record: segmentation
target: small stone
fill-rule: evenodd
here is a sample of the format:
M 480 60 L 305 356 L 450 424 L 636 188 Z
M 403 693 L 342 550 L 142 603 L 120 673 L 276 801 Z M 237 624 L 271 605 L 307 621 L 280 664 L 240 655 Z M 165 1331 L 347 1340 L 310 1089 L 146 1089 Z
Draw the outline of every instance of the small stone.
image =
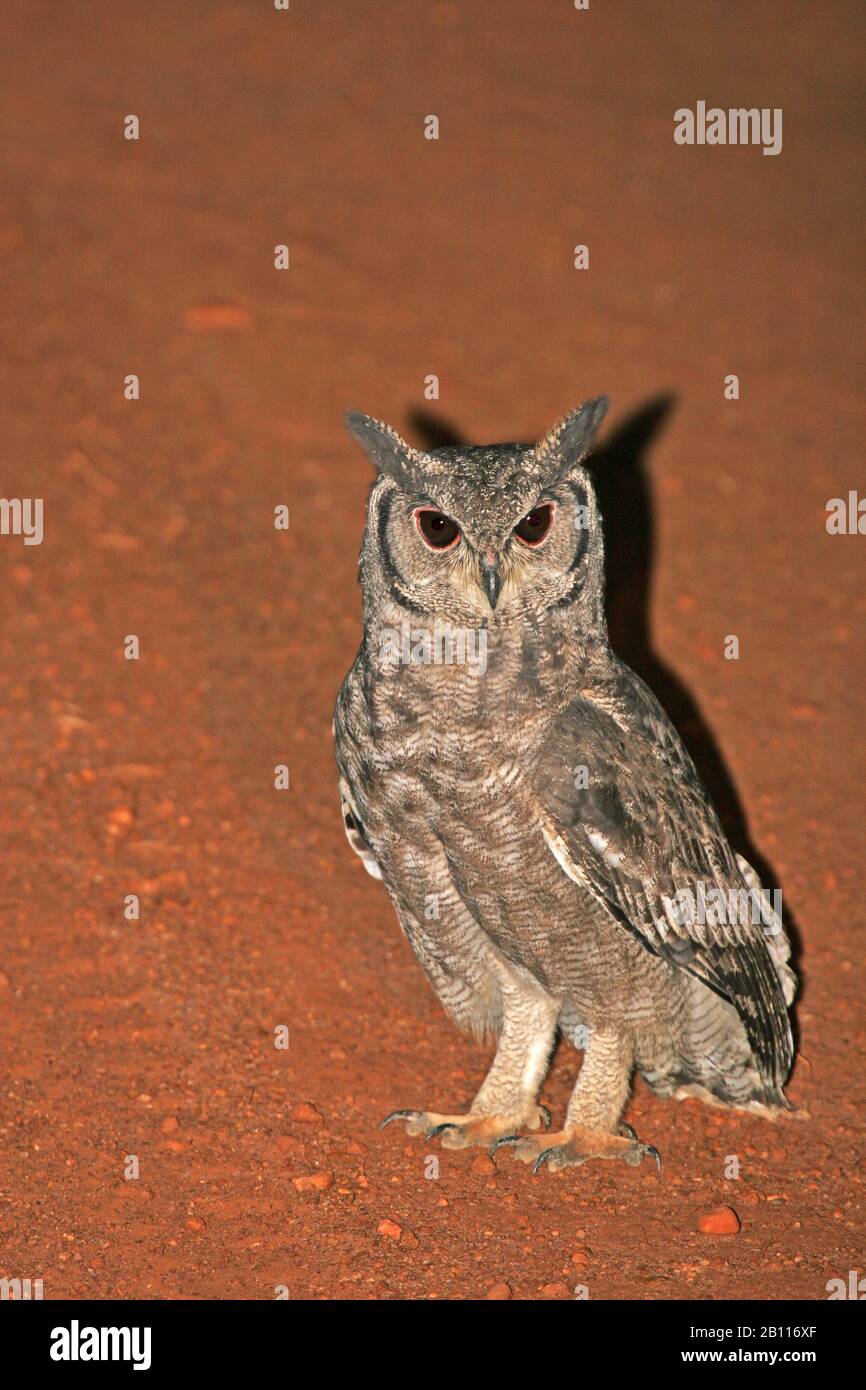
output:
M 125 763 L 110 766 L 103 769 L 103 774 L 123 783 L 157 779 L 163 775 L 162 768 L 151 764 L 139 763 Z
M 486 1300 L 491 1301 L 507 1301 L 512 1299 L 512 1289 L 507 1283 L 501 1282 L 495 1284 L 490 1288 L 485 1296 Z
M 302 1148 L 303 1146 L 300 1140 L 293 1136 L 287 1135 L 280 1135 L 273 1141 L 278 1152 L 283 1153 Z
M 204 1221 L 196 1217 L 191 1217 L 187 1220 L 186 1225 L 187 1229 L 194 1232 L 201 1232 L 205 1230 L 205 1225 Z
M 727 1206 L 721 1206 L 701 1216 L 698 1220 L 698 1230 L 706 1234 L 730 1235 L 739 1233 L 741 1226 L 739 1218 L 734 1210 Z
M 323 1123 L 323 1116 L 313 1103 L 303 1102 L 295 1106 L 291 1112 L 290 1119 L 298 1123 L 317 1124 Z
M 133 879 L 127 886 L 129 892 L 139 897 L 150 898 L 155 898 L 159 896 L 161 889 L 160 880 L 157 878 L 142 878 Z
M 395 1222 L 389 1219 L 385 1219 L 379 1223 L 376 1233 L 388 1239 L 399 1240 L 403 1232 L 401 1227 Z
M 328 1190 L 333 1184 L 333 1173 L 326 1171 L 320 1171 L 312 1174 L 300 1176 L 292 1179 L 293 1186 L 299 1192 Z
M 153 1191 L 149 1186 L 143 1185 L 139 1180 L 125 1180 L 115 1191 L 115 1195 L 132 1204 L 146 1205 L 153 1200 Z
M 251 313 L 240 304 L 227 301 L 212 301 L 190 307 L 184 314 L 184 323 L 186 328 L 193 332 L 204 333 L 218 331 L 243 329 L 251 323 Z
M 164 1118 L 160 1125 L 160 1129 L 164 1134 L 172 1133 L 178 1130 L 179 1126 L 179 1122 L 176 1116 L 170 1115 Z
M 497 1171 L 493 1160 L 486 1154 L 481 1153 L 474 1158 L 470 1166 L 471 1172 L 480 1175 L 494 1175 Z
M 561 1282 L 553 1282 L 542 1285 L 539 1290 L 541 1298 L 547 1300 L 552 1300 L 571 1299 L 572 1293 L 568 1286 Z
M 409 1229 L 404 1229 L 401 1234 L 399 1241 L 400 1245 L 409 1248 L 418 1248 L 420 1245 L 420 1241 L 417 1235 Z
M 141 548 L 141 538 L 117 531 L 99 532 L 95 537 L 95 543 L 104 549 L 118 553 L 132 552 Z

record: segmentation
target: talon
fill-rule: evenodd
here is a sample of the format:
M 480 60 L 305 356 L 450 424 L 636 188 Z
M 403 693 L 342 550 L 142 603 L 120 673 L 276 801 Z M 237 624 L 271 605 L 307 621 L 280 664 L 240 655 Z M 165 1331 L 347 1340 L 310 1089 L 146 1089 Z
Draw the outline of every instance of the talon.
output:
M 547 1107 L 539 1103 L 538 1106 L 538 1110 L 540 1111 L 542 1123 L 544 1129 L 549 1129 L 551 1125 L 551 1112 Z
M 537 1158 L 533 1166 L 533 1176 L 537 1176 L 543 1166 L 556 1151 L 555 1147 L 551 1147 L 541 1152 Z
M 637 1141 L 637 1135 L 634 1129 L 628 1123 L 624 1122 L 620 1122 L 619 1129 L 621 1134 L 633 1141 Z
M 658 1150 L 653 1145 L 644 1145 L 644 1157 L 649 1156 L 655 1159 L 657 1167 L 657 1171 L 661 1172 L 661 1156 Z
M 425 1133 L 425 1138 L 429 1140 L 441 1134 L 447 1130 L 454 1130 L 459 1132 L 460 1126 L 450 1122 L 445 1122 L 433 1127 Z
M 502 1137 L 495 1141 L 489 1150 L 490 1157 L 495 1153 L 497 1149 L 501 1147 L 518 1143 L 523 1136 L 516 1134 Z
M 410 1110 L 396 1110 L 388 1115 L 379 1125 L 379 1129 L 382 1130 L 393 1121 L 398 1119 L 403 1120 L 411 1119 L 418 1116 L 421 1112 Z

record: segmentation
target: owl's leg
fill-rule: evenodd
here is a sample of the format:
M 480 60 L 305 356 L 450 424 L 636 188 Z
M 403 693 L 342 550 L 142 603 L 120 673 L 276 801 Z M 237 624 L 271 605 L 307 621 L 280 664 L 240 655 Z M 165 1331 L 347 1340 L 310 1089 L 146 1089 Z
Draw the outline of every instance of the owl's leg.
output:
M 618 1158 L 635 1167 L 648 1155 L 660 1162 L 658 1152 L 651 1146 L 639 1142 L 630 1127 L 621 1124 L 621 1116 L 629 1093 L 634 1051 L 630 1043 L 612 1030 L 592 1030 L 579 1077 L 570 1101 L 563 1130 L 540 1138 L 504 1138 L 500 1143 L 513 1144 L 513 1154 L 523 1161 L 533 1163 L 536 1174 L 546 1162 L 552 1170 L 582 1163 L 592 1158 Z
M 397 1119 L 405 1121 L 407 1133 L 431 1138 L 440 1134 L 443 1147 L 456 1149 L 476 1144 L 490 1145 L 493 1141 L 520 1128 L 538 1129 L 549 1122 L 548 1112 L 537 1103 L 537 1095 L 548 1068 L 560 1003 L 503 965 L 499 979 L 503 1008 L 503 1020 L 497 1052 L 486 1078 L 467 1113 L 451 1115 L 417 1111 L 398 1111 L 384 1120 L 383 1125 Z

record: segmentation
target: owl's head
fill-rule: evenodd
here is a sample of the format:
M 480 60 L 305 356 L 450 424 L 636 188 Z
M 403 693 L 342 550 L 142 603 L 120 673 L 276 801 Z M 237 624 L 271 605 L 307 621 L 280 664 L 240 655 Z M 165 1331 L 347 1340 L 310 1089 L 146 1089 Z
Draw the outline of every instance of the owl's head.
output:
M 529 618 L 555 606 L 562 608 L 581 599 L 595 621 L 600 614 L 603 560 L 601 526 L 595 496 L 588 474 L 580 465 L 607 410 L 607 397 L 597 397 L 571 413 L 534 447 L 516 444 L 443 448 L 425 452 L 413 448 L 386 424 L 354 412 L 347 416 L 348 427 L 369 453 L 379 475 L 370 495 L 367 530 L 361 557 L 363 587 L 411 612 L 476 626 Z

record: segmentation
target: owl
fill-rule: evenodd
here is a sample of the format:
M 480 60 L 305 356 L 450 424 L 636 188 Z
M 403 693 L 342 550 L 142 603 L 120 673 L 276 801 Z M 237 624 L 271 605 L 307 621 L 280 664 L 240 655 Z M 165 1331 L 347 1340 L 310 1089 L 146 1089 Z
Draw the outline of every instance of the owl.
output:
M 492 1067 L 469 1108 L 452 1113 L 401 1108 L 388 1118 L 449 1148 L 504 1145 L 537 1171 L 598 1159 L 661 1159 L 622 1119 L 635 1072 L 661 1097 L 690 1097 L 773 1116 L 790 1107 L 783 1090 L 794 1055 L 788 1012 L 795 992 L 789 945 L 777 908 L 748 862 L 731 848 L 685 746 L 652 692 L 610 648 L 605 619 L 602 525 L 591 479 L 582 462 L 608 406 L 602 396 L 574 411 L 534 447 L 513 444 L 417 450 L 385 424 L 353 412 L 347 423 L 376 466 L 360 560 L 364 637 L 337 699 L 334 728 L 344 823 L 350 843 L 372 876 L 383 881 L 404 932 L 447 1014 L 462 1030 L 498 1039 Z M 558 1033 L 585 1054 L 561 1129 L 549 1133 L 550 1115 L 537 1101 Z

